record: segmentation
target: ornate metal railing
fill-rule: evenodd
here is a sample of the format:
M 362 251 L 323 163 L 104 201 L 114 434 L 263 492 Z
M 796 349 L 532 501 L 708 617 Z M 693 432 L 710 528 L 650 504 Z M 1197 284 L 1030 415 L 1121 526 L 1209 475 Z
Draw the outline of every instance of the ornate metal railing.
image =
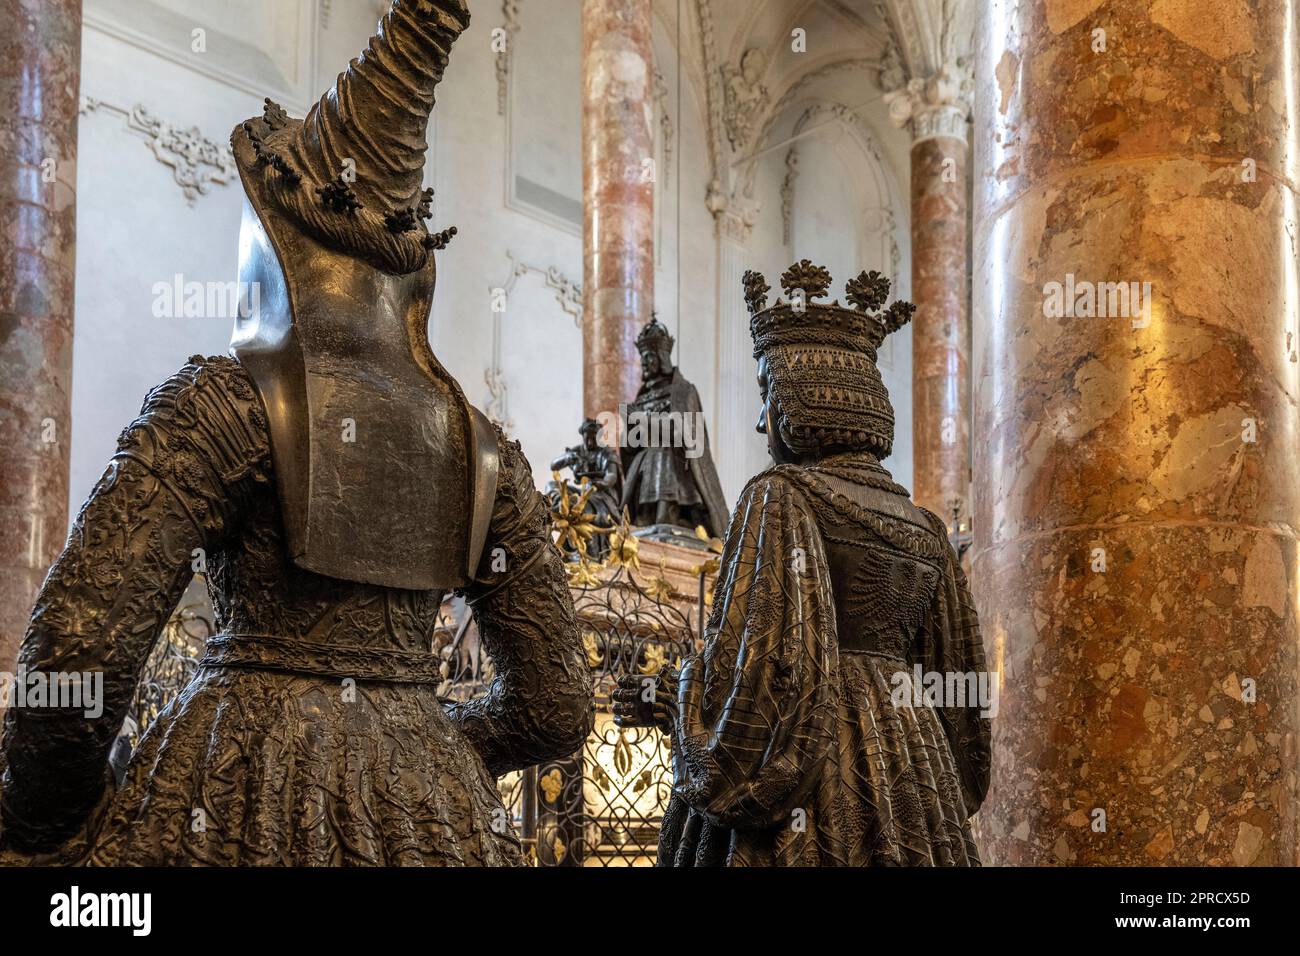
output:
M 653 675 L 695 648 L 696 635 L 689 606 L 659 578 L 639 573 L 632 565 L 589 565 L 572 569 L 574 603 L 587 661 L 593 672 L 595 726 L 581 752 L 503 777 L 498 786 L 531 863 L 543 866 L 629 866 L 653 864 L 660 824 L 672 788 L 669 739 L 653 728 L 620 728 L 612 722 L 610 694 L 619 678 L 626 673 Z M 435 643 L 449 667 L 443 693 L 450 698 L 464 699 L 482 692 L 491 679 L 491 662 L 478 644 L 476 629 L 456 606 Z

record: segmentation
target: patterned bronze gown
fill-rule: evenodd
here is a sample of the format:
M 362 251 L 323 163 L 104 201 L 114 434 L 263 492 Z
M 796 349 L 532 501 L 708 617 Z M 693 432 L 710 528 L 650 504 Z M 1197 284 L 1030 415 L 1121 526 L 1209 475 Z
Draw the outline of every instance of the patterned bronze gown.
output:
M 685 663 L 680 676 L 680 711 L 673 742 L 677 785 L 661 833 L 660 862 L 666 865 L 966 865 L 979 863 L 968 821 L 987 790 L 989 756 L 987 722 L 971 707 L 939 708 L 894 704 L 894 690 L 918 662 L 924 672 L 982 673 L 983 649 L 966 582 L 939 519 L 915 505 L 870 453 L 833 456 L 811 466 L 779 465 L 751 480 L 734 511 L 703 653 Z
M 750 481 L 731 517 L 703 651 L 684 664 L 655 694 L 653 722 L 673 732 L 674 791 L 661 833 L 661 865 L 970 865 L 979 863 L 968 820 L 984 799 L 989 779 L 991 690 L 979 628 L 966 582 L 941 520 L 915 505 L 879 462 L 893 451 L 894 413 L 876 361 L 884 337 L 910 320 L 912 305 L 898 300 L 884 310 L 890 282 L 877 272 L 864 272 L 845 284 L 847 306 L 814 302 L 827 293 L 832 279 L 825 269 L 802 259 L 780 277 L 790 299 L 767 306 L 768 285 L 757 271 L 743 277 L 764 411 L 758 423 L 777 464 Z M 642 723 L 647 715 L 622 696 L 619 713 Z M 936 676 L 950 694 L 931 695 Z
M 521 863 L 521 851 L 495 786 L 495 775 L 580 748 L 590 722 L 590 681 L 576 637 L 571 601 L 557 554 L 549 545 L 547 516 L 519 446 L 500 437 L 501 463 L 483 568 L 465 591 L 499 675 L 487 696 L 459 706 L 439 700 L 431 637 L 442 595 L 348 582 L 303 571 L 287 558 L 261 398 L 246 371 L 231 358 L 196 358 L 146 398 L 141 415 L 121 436 L 119 450 L 74 523 L 68 544 L 46 581 L 19 662 L 29 671 L 105 671 L 105 712 L 97 721 L 59 710 L 10 708 L 6 716 L 2 807 L 4 839 L 24 859 L 88 859 L 96 864 L 501 865 Z M 130 763 L 126 784 L 114 794 L 106 757 L 133 695 L 138 672 L 188 581 L 196 549 L 204 550 L 218 631 L 194 680 L 150 728 Z M 489 556 L 504 547 L 510 572 L 492 573 Z

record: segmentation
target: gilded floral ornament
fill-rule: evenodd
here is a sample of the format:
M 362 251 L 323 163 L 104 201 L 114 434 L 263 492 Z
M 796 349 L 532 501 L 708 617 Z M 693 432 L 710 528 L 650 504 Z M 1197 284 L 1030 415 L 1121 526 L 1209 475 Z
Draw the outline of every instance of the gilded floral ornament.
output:
M 546 802 L 554 804 L 558 799 L 563 789 L 562 777 L 558 768 L 553 768 L 541 777 L 538 781 L 543 793 L 543 797 Z
M 577 588 L 583 588 L 594 587 L 600 585 L 600 579 L 597 573 L 601 566 L 590 561 L 585 556 L 581 556 L 578 561 L 568 563 L 566 567 L 569 586 Z
M 652 600 L 661 603 L 671 600 L 675 594 L 675 590 L 666 575 L 666 560 L 660 557 L 658 572 L 645 586 L 645 592 Z
M 584 650 L 589 667 L 598 668 L 604 661 L 605 655 L 600 645 L 598 636 L 594 631 L 584 630 L 582 637 Z
M 645 648 L 643 653 L 644 659 L 638 669 L 643 674 L 655 674 L 668 663 L 668 654 L 665 648 L 660 644 L 648 644 Z
M 586 554 L 589 541 L 594 534 L 601 530 L 595 521 L 595 516 L 587 510 L 588 500 L 595 489 L 586 478 L 582 480 L 580 493 L 571 495 L 567 486 L 557 471 L 552 473 L 559 490 L 559 498 L 552 512 L 552 521 L 556 547 L 562 552 L 569 551 L 582 555 Z
M 622 522 L 609 534 L 609 553 L 607 557 L 607 565 L 614 567 L 624 566 L 630 570 L 640 570 L 638 546 L 640 541 L 632 534 L 629 516 L 625 508 Z

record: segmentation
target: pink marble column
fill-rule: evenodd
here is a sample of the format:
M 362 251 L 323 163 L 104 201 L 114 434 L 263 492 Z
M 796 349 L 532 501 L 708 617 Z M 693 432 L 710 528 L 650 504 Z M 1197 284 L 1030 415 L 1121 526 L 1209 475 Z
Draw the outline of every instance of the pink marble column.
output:
M 913 407 L 913 500 L 951 523 L 955 506 L 963 519 L 968 517 L 970 481 L 968 276 L 965 113 L 957 112 L 952 126 L 961 131 L 959 136 L 929 132 L 914 143 L 911 153 L 912 298 L 917 307 L 912 323 Z
M 652 313 L 654 277 L 653 248 L 653 99 L 651 33 L 651 0 L 584 0 L 582 7 L 582 127 L 584 219 L 584 410 L 588 416 L 617 411 L 619 404 L 633 398 L 640 383 L 640 367 L 635 338 Z
M 0 201 L 0 670 L 11 670 L 39 586 L 66 538 L 68 485 L 75 245 L 75 192 L 80 73 L 81 0 L 0 0 Z
M 990 659 L 1004 679 L 994 727 L 992 788 L 980 816 L 993 863 L 1291 865 L 1300 864 L 1297 789 L 1300 507 L 1300 307 L 1295 6 L 1291 0 L 1094 0 L 1066 3 L 988 0 L 978 36 L 975 118 L 975 537 L 971 576 Z

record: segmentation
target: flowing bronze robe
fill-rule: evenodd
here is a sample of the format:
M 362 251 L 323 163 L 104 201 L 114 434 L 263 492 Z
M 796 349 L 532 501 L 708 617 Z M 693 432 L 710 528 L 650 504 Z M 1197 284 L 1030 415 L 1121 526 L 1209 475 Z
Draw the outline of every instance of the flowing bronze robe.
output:
M 916 663 L 926 672 L 985 675 L 983 646 L 966 582 L 939 519 L 915 506 L 872 455 L 840 455 L 809 467 L 785 465 L 764 471 L 747 485 L 732 516 L 704 650 L 681 667 L 674 739 L 675 788 L 661 833 L 660 865 L 978 865 L 968 819 L 984 798 L 988 782 L 990 725 L 977 706 L 913 706 L 911 693 L 901 707 L 892 701 L 900 672 L 910 675 Z
M 704 526 L 711 535 L 720 537 L 726 528 L 727 516 L 724 497 L 708 441 L 707 429 L 702 426 L 696 438 L 700 443 L 700 454 L 690 458 L 682 445 L 664 429 L 659 445 L 621 448 L 621 456 L 626 473 L 623 481 L 622 504 L 637 521 L 638 506 L 650 506 L 648 521 L 653 521 L 653 506 L 660 501 L 674 502 L 682 508 L 681 520 Z M 671 373 L 651 383 L 643 383 L 636 398 L 628 407 L 629 417 L 636 413 L 659 415 L 674 413 L 703 421 L 702 405 L 697 390 L 675 367 Z
M 441 677 L 430 644 L 443 593 L 380 587 L 327 577 L 299 569 L 288 556 L 262 402 L 246 370 L 230 358 L 197 358 L 147 397 L 140 417 L 123 432 L 117 453 L 74 523 L 67 546 L 48 575 L 19 658 L 27 671 L 103 671 L 106 701 L 101 718 L 59 709 L 8 709 L 0 761 L 0 825 L 13 862 L 86 860 L 105 865 L 509 865 L 523 862 L 493 777 L 580 748 L 591 724 L 591 687 L 564 574 L 549 538 L 549 519 L 518 444 L 498 435 L 501 462 L 489 535 L 478 575 L 464 591 L 498 673 L 487 695 L 466 703 L 447 704 L 435 693 Z M 194 679 L 150 727 L 132 759 L 124 786 L 114 794 L 106 760 L 147 656 L 191 577 L 196 548 L 204 552 L 218 630 Z M 498 547 L 506 552 L 505 572 L 492 570 Z

